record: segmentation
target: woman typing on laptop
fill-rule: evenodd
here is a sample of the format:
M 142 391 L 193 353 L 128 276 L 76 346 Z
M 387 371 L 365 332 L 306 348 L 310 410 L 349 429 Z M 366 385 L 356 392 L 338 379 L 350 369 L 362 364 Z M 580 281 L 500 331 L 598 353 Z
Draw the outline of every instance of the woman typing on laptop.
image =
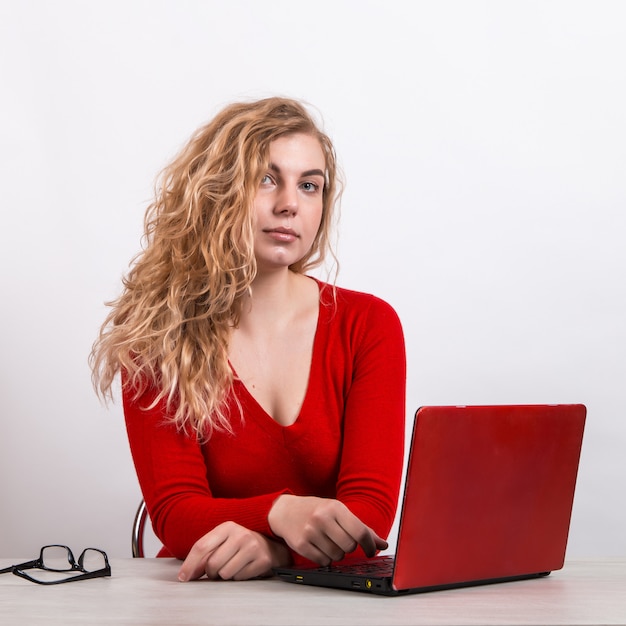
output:
M 395 514 L 402 468 L 405 419 L 405 354 L 401 325 L 393 309 L 378 298 L 329 285 L 305 274 L 331 254 L 329 240 L 339 186 L 334 147 L 301 103 L 288 99 L 272 98 L 228 106 L 197 133 L 163 172 L 157 194 L 146 215 L 146 246 L 134 263 L 95 344 L 91 360 L 99 392 L 109 396 L 116 374 L 121 373 L 124 410 L 133 461 L 156 534 L 164 545 L 161 555 L 183 559 L 178 578 L 248 579 L 269 574 L 272 567 L 308 560 L 325 565 L 356 551 L 371 555 L 383 548 Z

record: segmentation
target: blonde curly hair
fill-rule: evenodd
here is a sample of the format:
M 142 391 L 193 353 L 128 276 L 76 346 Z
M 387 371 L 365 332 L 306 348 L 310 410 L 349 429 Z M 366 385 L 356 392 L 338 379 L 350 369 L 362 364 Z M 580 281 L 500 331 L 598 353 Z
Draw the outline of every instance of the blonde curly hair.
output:
M 107 305 L 112 307 L 93 346 L 90 361 L 95 389 L 106 400 L 111 398 L 113 381 L 121 371 L 123 383 L 139 399 L 150 387 L 158 390 L 149 409 L 165 399 L 168 413 L 180 429 L 194 432 L 201 439 L 209 438 L 214 429 L 230 431 L 230 417 L 225 401 L 234 379 L 228 360 L 229 331 L 239 323 L 243 296 L 249 293 L 256 271 L 253 243 L 253 203 L 260 181 L 267 168 L 270 143 L 279 137 L 300 132 L 318 138 L 326 159 L 322 222 L 309 252 L 289 269 L 300 274 L 321 264 L 329 253 L 334 256 L 330 240 L 335 208 L 341 186 L 334 146 L 300 102 L 284 98 L 270 98 L 251 102 L 230 104 L 195 134 L 157 180 L 155 198 L 146 211 L 143 251 L 135 258 L 123 283 L 122 296 Z

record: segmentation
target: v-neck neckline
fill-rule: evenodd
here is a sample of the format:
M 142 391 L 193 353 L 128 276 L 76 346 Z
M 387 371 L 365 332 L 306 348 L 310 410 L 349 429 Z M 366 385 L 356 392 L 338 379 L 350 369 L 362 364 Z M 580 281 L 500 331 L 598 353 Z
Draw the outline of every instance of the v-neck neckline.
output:
M 257 409 L 257 413 L 262 416 L 263 421 L 280 430 L 287 430 L 293 428 L 301 422 L 303 417 L 306 413 L 305 408 L 308 402 L 311 391 L 311 382 L 314 375 L 321 341 L 320 332 L 322 317 L 325 314 L 326 308 L 323 302 L 323 284 L 317 278 L 309 277 L 317 284 L 318 290 L 318 312 L 311 353 L 307 382 L 304 395 L 297 415 L 294 421 L 286 425 L 279 422 L 265 409 L 248 388 L 244 382 L 238 376 L 236 370 L 229 359 L 229 364 L 237 384 L 252 405 Z

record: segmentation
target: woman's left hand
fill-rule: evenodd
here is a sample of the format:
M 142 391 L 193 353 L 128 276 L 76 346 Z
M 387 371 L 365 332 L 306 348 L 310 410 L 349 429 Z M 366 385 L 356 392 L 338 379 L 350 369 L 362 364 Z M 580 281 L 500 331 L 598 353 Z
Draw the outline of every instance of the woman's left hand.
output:
M 245 580 L 270 575 L 272 567 L 288 564 L 290 560 L 290 554 L 285 546 L 259 533 L 250 530 L 234 522 L 224 522 L 202 537 L 194 544 L 179 570 L 178 579 L 183 582 L 200 578 L 205 574 L 210 579 Z

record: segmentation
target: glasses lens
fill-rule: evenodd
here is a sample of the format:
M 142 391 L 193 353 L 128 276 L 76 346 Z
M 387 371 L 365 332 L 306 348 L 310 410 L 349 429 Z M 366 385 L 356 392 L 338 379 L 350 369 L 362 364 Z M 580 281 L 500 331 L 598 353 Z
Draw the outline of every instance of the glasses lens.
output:
M 82 555 L 80 561 L 84 571 L 89 572 L 97 571 L 103 569 L 106 565 L 104 554 L 100 550 L 90 548 L 85 550 Z
M 42 554 L 43 567 L 48 570 L 57 572 L 72 571 L 72 557 L 67 547 L 61 546 L 48 546 L 43 549 Z

